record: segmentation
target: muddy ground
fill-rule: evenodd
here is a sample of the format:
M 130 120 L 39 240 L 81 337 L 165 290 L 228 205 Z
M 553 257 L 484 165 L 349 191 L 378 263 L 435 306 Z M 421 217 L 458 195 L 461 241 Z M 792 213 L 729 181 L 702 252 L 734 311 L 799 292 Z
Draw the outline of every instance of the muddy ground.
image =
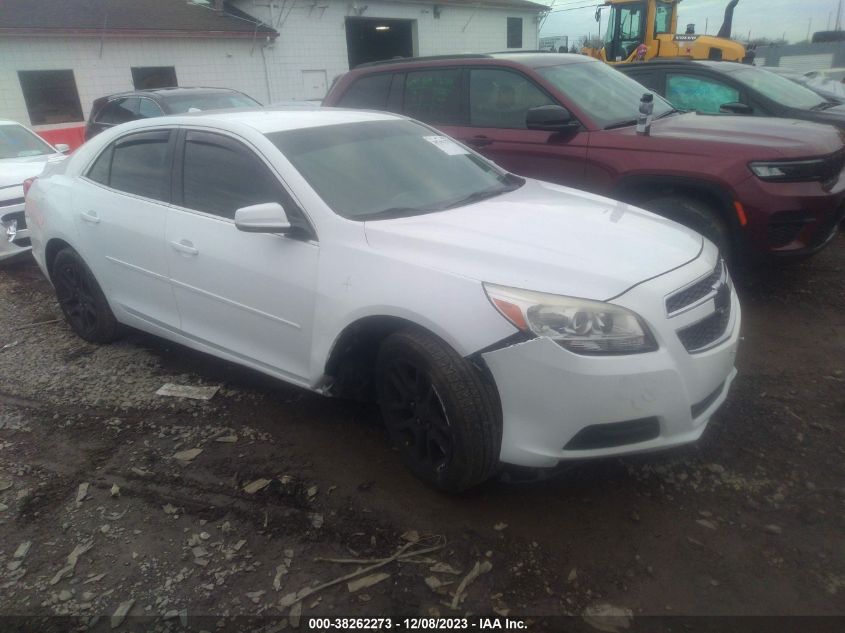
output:
M 542 616 L 576 615 L 603 603 L 634 615 L 633 629 L 644 615 L 845 615 L 845 233 L 825 253 L 804 264 L 744 276 L 739 282 L 745 321 L 738 377 L 730 397 L 698 445 L 667 453 L 578 464 L 543 482 L 494 481 L 466 495 L 447 497 L 417 483 L 390 449 L 374 407 L 320 397 L 137 332 L 108 347 L 92 346 L 75 337 L 61 319 L 50 287 L 31 262 L 0 269 L 0 615 L 68 615 L 108 622 L 122 606 L 131 616 L 156 616 L 181 625 L 199 616 L 287 615 L 301 592 L 381 561 L 405 546 L 404 557 L 365 574 L 387 574 L 379 583 L 352 591 L 343 581 L 301 599 L 302 617 L 511 615 L 552 630 L 561 625 Z M 162 397 L 154 393 L 163 383 L 222 386 L 209 402 Z M 459 582 L 478 564 L 483 573 L 454 599 Z M 255 493 L 243 489 L 261 478 L 270 482 Z M 579 616 L 566 626 L 589 627 Z M 275 630 L 290 624 L 276 619 Z

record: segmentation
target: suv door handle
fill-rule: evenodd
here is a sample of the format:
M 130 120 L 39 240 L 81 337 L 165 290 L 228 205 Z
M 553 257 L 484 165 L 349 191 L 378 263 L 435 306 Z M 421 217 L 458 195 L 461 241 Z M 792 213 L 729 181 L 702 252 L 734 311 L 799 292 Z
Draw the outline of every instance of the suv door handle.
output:
M 478 135 L 467 140 L 468 144 L 474 147 L 482 147 L 490 145 L 495 141 L 486 136 Z
M 199 252 L 188 239 L 183 239 L 179 241 L 171 241 L 170 243 L 173 249 L 180 253 L 190 256 L 196 256 Z
M 96 212 L 92 211 L 85 211 L 80 213 L 81 219 L 86 222 L 92 224 L 97 224 L 101 221 Z

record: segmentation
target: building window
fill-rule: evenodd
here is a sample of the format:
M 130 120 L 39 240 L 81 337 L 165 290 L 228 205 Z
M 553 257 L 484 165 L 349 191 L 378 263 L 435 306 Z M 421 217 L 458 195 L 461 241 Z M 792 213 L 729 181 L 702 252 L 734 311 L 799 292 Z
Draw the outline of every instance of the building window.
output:
M 83 121 L 84 119 L 73 72 L 72 70 L 49 70 L 47 71 L 19 71 L 18 75 L 24 98 L 32 125 L 54 124 L 59 123 Z
M 522 48 L 523 44 L 523 18 L 517 18 L 509 17 L 507 20 L 507 48 Z
M 175 67 L 169 66 L 167 67 L 132 67 L 131 70 L 134 88 L 137 90 L 146 89 L 152 89 L 174 87 L 178 86 L 175 70 Z

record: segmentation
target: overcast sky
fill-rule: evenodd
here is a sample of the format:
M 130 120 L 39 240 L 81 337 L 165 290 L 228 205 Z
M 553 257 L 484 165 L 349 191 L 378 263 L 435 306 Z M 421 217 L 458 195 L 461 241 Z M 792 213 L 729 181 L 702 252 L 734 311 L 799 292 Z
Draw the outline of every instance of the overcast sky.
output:
M 790 42 L 802 41 L 807 37 L 808 26 L 815 31 L 833 28 L 840 0 L 740 0 L 734 14 L 733 31 L 747 36 L 750 29 L 752 37 L 780 38 L 785 34 Z M 568 35 L 572 42 L 585 35 L 598 33 L 598 26 L 594 19 L 595 7 L 549 14 L 541 30 L 541 36 Z M 715 35 L 722 23 L 728 0 L 683 0 L 679 8 L 678 31 L 683 32 L 688 23 L 696 24 L 696 33 L 705 33 L 705 22 L 709 19 L 708 34 Z M 554 0 L 554 9 L 599 4 L 601 0 Z M 602 35 L 607 27 L 607 9 L 602 16 Z M 552 4 L 552 0 L 533 0 L 545 4 Z M 845 8 L 843 8 L 842 23 L 845 28 Z

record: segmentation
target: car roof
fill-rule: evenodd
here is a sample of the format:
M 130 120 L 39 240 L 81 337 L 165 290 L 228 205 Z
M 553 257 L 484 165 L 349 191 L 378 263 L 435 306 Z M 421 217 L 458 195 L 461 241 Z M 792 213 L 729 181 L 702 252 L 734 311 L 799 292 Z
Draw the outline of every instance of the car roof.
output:
M 504 61 L 533 68 L 568 64 L 598 62 L 598 60 L 587 56 L 575 54 L 527 51 L 523 52 L 508 52 L 477 54 L 465 54 L 445 55 L 396 59 L 365 63 L 355 67 L 352 71 L 381 70 L 388 68 L 414 66 L 425 66 L 446 61 L 464 61 L 483 64 L 491 60 Z
M 243 94 L 236 90 L 227 88 L 211 87 L 170 87 L 168 88 L 142 89 L 126 91 L 105 96 L 106 99 L 131 96 L 145 96 L 165 98 L 172 96 L 178 96 L 194 94 L 219 94 L 232 93 Z
M 728 73 L 743 68 L 761 68 L 756 66 L 752 66 L 736 62 L 707 60 L 674 59 L 663 59 L 634 64 L 623 64 L 616 67 L 622 71 L 664 67 L 691 66 L 708 68 L 723 73 Z
M 299 106 L 280 106 L 278 107 L 251 108 L 210 111 L 167 116 L 166 120 L 159 118 L 144 119 L 131 125 L 138 127 L 137 123 L 147 123 L 151 126 L 169 123 L 177 125 L 220 124 L 224 127 L 232 125 L 247 126 L 263 134 L 298 129 L 348 123 L 395 120 L 404 120 L 405 117 L 389 113 L 364 110 Z

